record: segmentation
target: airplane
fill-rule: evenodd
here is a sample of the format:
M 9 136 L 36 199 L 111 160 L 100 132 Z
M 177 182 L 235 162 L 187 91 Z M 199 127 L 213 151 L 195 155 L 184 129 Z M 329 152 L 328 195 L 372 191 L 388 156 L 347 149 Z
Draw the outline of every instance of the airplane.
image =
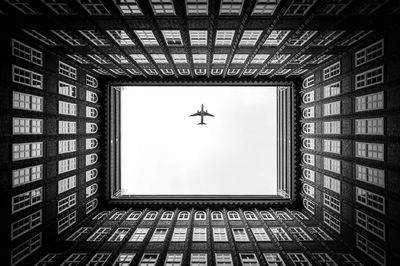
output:
M 201 111 L 198 110 L 197 113 L 190 115 L 190 117 L 197 116 L 201 116 L 201 122 L 197 124 L 200 125 L 205 125 L 207 124 L 203 122 L 204 116 L 210 116 L 214 117 L 215 116 L 211 114 L 206 111 L 208 110 L 204 111 L 204 106 L 202 103 L 201 107 Z

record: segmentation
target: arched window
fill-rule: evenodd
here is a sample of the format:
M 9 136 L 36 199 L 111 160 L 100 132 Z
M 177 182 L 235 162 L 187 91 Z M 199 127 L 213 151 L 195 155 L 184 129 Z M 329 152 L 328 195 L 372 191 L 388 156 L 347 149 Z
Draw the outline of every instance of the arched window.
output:
M 307 184 L 303 184 L 303 189 L 304 193 L 313 198 L 315 198 L 315 191 L 314 187 L 311 186 Z
M 250 211 L 246 211 L 245 210 L 244 215 L 247 221 L 248 220 L 257 220 L 257 218 L 255 214 L 253 213 L 255 212 Z
M 305 123 L 303 126 L 303 132 L 307 134 L 314 134 L 315 130 L 315 124 L 313 123 Z
M 239 73 L 240 69 L 235 69 L 237 68 L 233 69 L 228 69 L 227 74 L 227 75 L 234 76 L 232 75 L 237 75 Z
M 303 80 L 303 84 L 302 84 L 304 89 L 311 87 L 314 85 L 314 75 L 314 74 L 307 77 Z
M 303 155 L 303 162 L 310 165 L 314 166 L 315 164 L 315 155 L 309 154 L 307 153 Z
M 310 212 L 311 214 L 315 214 L 315 204 L 311 201 L 307 199 L 303 199 L 303 204 L 304 208 Z
M 97 124 L 93 123 L 86 123 L 86 133 L 89 134 L 96 133 L 98 131 L 98 127 Z
M 308 169 L 303 169 L 303 176 L 304 178 L 313 182 L 315 182 L 315 171 Z
M 98 160 L 98 155 L 96 154 L 90 154 L 86 155 L 86 166 L 92 165 L 95 164 Z
M 190 73 L 189 69 L 184 69 L 181 68 L 177 69 L 179 74 L 182 75 L 187 76 L 185 75 L 190 75 Z
M 98 191 L 98 186 L 97 184 L 93 184 L 87 187 L 86 188 L 86 198 L 88 198 L 93 195 Z
M 119 212 L 115 212 L 109 219 L 110 220 L 119 220 L 123 218 L 123 217 L 126 213 L 126 211 L 117 211 Z
M 89 214 L 91 212 L 97 207 L 98 201 L 97 199 L 94 199 L 92 200 L 87 203 L 86 204 L 85 208 L 86 214 Z
M 194 69 L 196 75 L 202 76 L 200 75 L 206 75 L 207 71 L 206 69 Z
M 214 76 L 221 75 L 222 75 L 223 71 L 223 69 L 211 69 L 211 75 L 216 75 Z
M 97 147 L 98 143 L 97 139 L 95 138 L 90 138 L 86 139 L 86 150 L 93 149 Z
M 275 220 L 275 219 L 271 213 L 266 211 L 261 211 L 260 214 L 264 220 Z
M 86 101 L 94 103 L 97 103 L 98 101 L 98 95 L 95 93 L 91 91 L 87 90 L 86 93 Z
M 144 218 L 144 220 L 154 220 L 156 218 L 157 214 L 157 212 L 155 211 L 151 211 L 149 212 L 148 212 Z
M 219 211 L 213 211 L 212 214 L 212 220 L 223 220 L 223 216 L 221 212 Z
M 130 213 L 128 217 L 127 216 L 127 220 L 138 220 L 138 219 L 140 216 L 142 212 L 140 211 L 135 211 L 131 213 Z
M 230 211 L 229 210 L 228 215 L 229 220 L 240 220 L 240 218 L 239 214 L 235 211 Z
M 95 215 L 92 219 L 93 220 L 100 220 L 107 217 L 108 216 L 110 212 L 108 211 L 103 211 Z
M 92 107 L 86 106 L 86 117 L 89 118 L 97 118 L 98 114 L 98 113 L 97 109 Z
M 191 214 L 187 211 L 181 211 L 178 216 L 178 220 L 189 220 L 189 215 Z
M 98 170 L 95 168 L 87 171 L 86 172 L 86 182 L 87 182 L 94 179 L 98 176 Z
M 314 101 L 315 99 L 315 93 L 314 91 L 310 91 L 310 92 L 305 93 L 302 98 L 303 99 L 303 103 L 309 103 Z
M 256 69 L 245 69 L 243 73 L 243 75 L 245 75 L 246 76 L 256 74 L 254 73 L 258 70 Z
M 173 212 L 171 211 L 168 211 L 164 212 L 161 218 L 161 220 L 172 220 L 173 214 Z
M 89 87 L 97 88 L 98 86 L 98 82 L 96 78 L 90 75 L 86 74 L 86 85 L 91 86 Z
M 306 138 L 304 139 L 303 140 L 303 147 L 307 149 L 315 149 L 315 141 L 314 139 Z
M 304 108 L 303 111 L 303 118 L 313 118 L 314 116 L 314 111 L 315 109 L 313 105 L 312 107 Z
M 292 215 L 296 217 L 297 219 L 302 220 L 308 220 L 308 217 L 304 214 L 302 212 L 296 211 L 292 211 Z
M 145 72 L 149 75 L 158 75 L 158 72 L 154 69 L 144 69 Z
M 275 213 L 278 218 L 282 220 L 292 220 L 292 219 L 286 212 L 280 211 L 276 211 Z
M 172 69 L 161 69 L 161 72 L 165 75 L 174 75 L 174 73 Z
M 205 220 L 206 218 L 206 213 L 203 211 L 197 211 L 195 214 L 195 220 Z

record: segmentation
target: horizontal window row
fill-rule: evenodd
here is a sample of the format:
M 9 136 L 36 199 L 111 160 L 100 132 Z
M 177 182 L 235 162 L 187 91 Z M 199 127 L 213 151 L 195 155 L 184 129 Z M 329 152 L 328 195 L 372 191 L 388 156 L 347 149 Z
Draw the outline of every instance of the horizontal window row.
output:
M 358 119 L 354 120 L 354 127 L 356 135 L 384 135 L 384 118 L 380 117 L 381 118 L 376 118 Z M 341 121 L 330 121 L 328 122 L 323 122 L 323 134 L 341 134 Z M 302 127 L 304 133 L 309 134 L 315 134 L 315 123 L 304 123 Z

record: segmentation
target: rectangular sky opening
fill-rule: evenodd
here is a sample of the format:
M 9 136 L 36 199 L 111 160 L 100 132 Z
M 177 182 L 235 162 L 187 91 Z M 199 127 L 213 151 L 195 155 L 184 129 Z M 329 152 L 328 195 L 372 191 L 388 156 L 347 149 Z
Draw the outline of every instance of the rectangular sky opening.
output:
M 121 192 L 124 195 L 277 195 L 277 88 L 269 86 L 127 86 L 122 88 L 121 99 Z M 200 110 L 203 103 L 206 111 L 215 117 L 204 116 L 204 125 L 199 125 L 201 116 L 189 116 Z

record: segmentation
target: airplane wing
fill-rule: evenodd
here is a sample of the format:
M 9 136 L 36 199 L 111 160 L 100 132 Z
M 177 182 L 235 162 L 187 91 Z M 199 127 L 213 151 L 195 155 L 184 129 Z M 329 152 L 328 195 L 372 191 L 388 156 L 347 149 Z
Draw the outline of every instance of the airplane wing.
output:
M 210 116 L 214 117 L 214 115 L 207 113 L 209 112 L 205 112 L 202 114 L 206 116 Z
M 190 115 L 190 117 L 195 116 L 201 116 L 201 114 L 202 113 L 198 112 L 197 113 Z

